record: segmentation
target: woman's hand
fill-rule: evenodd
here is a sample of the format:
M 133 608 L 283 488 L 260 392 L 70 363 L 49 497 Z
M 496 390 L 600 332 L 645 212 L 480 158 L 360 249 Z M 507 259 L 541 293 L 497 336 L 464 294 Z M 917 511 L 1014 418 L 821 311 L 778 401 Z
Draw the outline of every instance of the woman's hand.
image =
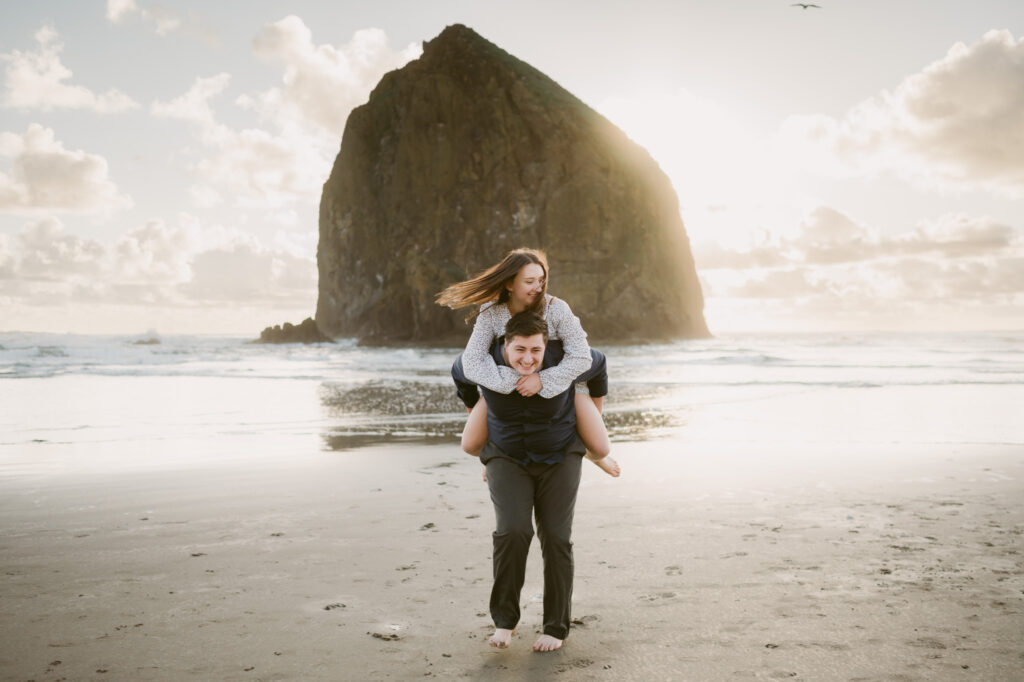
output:
M 516 390 L 525 397 L 528 397 L 539 393 L 542 388 L 542 381 L 539 375 L 535 373 L 521 377 L 517 383 Z

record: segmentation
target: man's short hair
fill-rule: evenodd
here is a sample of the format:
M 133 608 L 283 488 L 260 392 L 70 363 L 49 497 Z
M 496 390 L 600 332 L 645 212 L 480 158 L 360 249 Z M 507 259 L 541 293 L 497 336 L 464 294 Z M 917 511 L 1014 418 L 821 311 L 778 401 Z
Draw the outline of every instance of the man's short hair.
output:
M 513 337 L 529 337 L 538 334 L 542 335 L 545 345 L 548 340 L 548 327 L 547 323 L 539 313 L 529 310 L 525 310 L 512 316 L 506 325 L 505 330 L 505 338 L 506 342 L 510 341 Z

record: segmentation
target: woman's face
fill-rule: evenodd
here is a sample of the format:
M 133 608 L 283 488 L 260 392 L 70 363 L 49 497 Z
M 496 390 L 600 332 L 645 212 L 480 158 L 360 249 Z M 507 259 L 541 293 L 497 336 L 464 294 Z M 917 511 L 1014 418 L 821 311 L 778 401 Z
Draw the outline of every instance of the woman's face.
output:
M 544 268 L 538 264 L 530 263 L 521 268 L 511 283 L 505 286 L 510 293 L 509 305 L 516 313 L 531 306 L 544 289 L 545 275 Z

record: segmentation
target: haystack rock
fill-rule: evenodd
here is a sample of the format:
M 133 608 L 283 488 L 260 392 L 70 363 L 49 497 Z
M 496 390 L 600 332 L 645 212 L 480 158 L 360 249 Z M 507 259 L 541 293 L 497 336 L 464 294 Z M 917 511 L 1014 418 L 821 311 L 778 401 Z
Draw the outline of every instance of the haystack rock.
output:
M 318 326 L 327 334 L 374 343 L 463 343 L 469 332 L 464 320 L 469 310 L 453 311 L 434 304 L 436 292 L 497 262 L 510 249 L 524 246 L 546 250 L 551 266 L 549 292 L 568 301 L 594 341 L 638 341 L 709 335 L 702 313 L 703 299 L 675 192 L 656 162 L 614 125 L 542 73 L 461 25 L 452 25 L 424 46 L 422 57 L 383 77 L 365 104 L 350 113 L 334 168 L 324 187 L 320 209 Z

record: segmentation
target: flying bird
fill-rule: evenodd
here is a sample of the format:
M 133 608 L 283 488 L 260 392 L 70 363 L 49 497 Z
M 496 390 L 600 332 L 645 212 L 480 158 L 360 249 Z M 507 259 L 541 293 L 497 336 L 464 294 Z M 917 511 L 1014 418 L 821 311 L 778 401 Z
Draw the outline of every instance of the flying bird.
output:
M 797 6 L 801 7 L 805 10 L 809 8 L 821 8 L 821 6 L 815 4 L 803 3 L 794 3 L 790 6 Z

